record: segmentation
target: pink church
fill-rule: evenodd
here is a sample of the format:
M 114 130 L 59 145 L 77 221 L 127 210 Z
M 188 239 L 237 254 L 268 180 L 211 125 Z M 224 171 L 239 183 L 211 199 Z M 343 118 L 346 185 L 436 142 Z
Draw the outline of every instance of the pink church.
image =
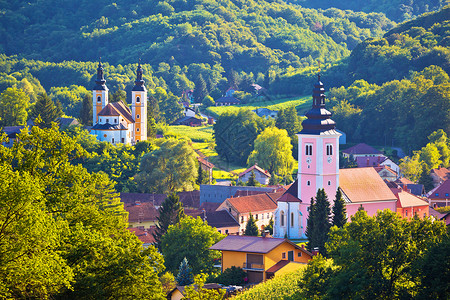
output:
M 277 201 L 278 207 L 275 213 L 274 237 L 286 237 L 292 239 L 304 239 L 311 198 L 315 197 L 318 189 L 323 188 L 328 196 L 329 201 L 333 203 L 337 188 L 341 190 L 345 201 L 348 215 L 353 215 L 361 205 L 371 215 L 376 214 L 378 210 L 389 209 L 395 212 L 397 198 L 383 181 L 374 168 L 359 168 L 339 170 L 339 138 L 340 134 L 336 129 L 336 124 L 331 118 L 331 114 L 325 107 L 325 91 L 319 75 L 318 80 L 313 89 L 313 102 L 312 107 L 306 114 L 307 119 L 302 122 L 303 129 L 298 134 L 299 149 L 298 170 L 297 179 L 289 190 Z

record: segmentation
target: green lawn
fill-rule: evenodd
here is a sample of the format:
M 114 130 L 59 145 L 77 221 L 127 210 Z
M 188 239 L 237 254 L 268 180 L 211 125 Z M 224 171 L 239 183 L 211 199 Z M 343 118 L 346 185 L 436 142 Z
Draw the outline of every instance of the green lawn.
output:
M 299 110 L 303 110 L 309 107 L 311 102 L 311 96 L 303 96 L 301 97 L 295 97 L 291 98 L 277 99 L 269 101 L 254 103 L 240 105 L 234 106 L 217 106 L 206 108 L 207 112 L 215 116 L 217 116 L 225 112 L 231 112 L 236 111 L 242 108 L 253 110 L 259 108 L 267 108 L 273 110 L 278 110 L 290 107 L 298 107 Z
M 212 125 L 203 126 L 199 127 L 194 127 L 179 125 L 173 125 L 168 127 L 170 132 L 171 131 L 178 135 L 182 136 L 186 136 L 190 138 L 193 142 L 208 142 L 213 141 L 213 130 Z

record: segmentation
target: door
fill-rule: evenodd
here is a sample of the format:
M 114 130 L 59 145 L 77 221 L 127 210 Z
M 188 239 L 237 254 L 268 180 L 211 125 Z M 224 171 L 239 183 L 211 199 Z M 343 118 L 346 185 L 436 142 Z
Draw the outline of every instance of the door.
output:
M 288 254 L 288 260 L 290 261 L 294 261 L 294 251 L 289 251 Z

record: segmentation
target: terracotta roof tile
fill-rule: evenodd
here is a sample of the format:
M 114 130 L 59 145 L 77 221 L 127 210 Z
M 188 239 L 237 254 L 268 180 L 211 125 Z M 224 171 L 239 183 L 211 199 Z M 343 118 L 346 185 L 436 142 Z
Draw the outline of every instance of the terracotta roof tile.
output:
M 111 103 L 114 107 L 128 122 L 129 123 L 133 123 L 135 122 L 132 116 L 131 111 L 122 101 L 117 101 L 119 102 Z
M 142 243 L 147 244 L 152 244 L 156 241 L 155 240 L 153 236 L 153 231 L 154 233 L 155 229 L 154 227 L 149 228 L 151 229 L 147 229 L 143 230 L 139 228 L 127 228 L 129 231 L 134 233 L 139 239 Z
M 361 143 L 354 146 L 344 150 L 341 152 L 348 154 L 382 154 L 382 152 L 364 143 Z
M 436 174 L 442 181 L 444 181 L 448 179 L 450 179 L 450 170 L 446 168 L 440 167 L 437 169 L 432 169 L 431 172 Z
M 118 110 L 111 104 L 113 103 L 108 103 L 98 114 L 98 116 L 119 116 L 120 114 Z
M 340 174 L 339 181 L 340 187 L 344 194 L 349 200 L 352 203 L 380 201 L 391 201 L 396 200 L 396 198 L 389 188 L 375 170 L 374 168 L 370 167 L 366 168 L 360 168 L 340 169 Z
M 271 176 L 269 172 L 261 168 L 257 165 L 254 165 L 252 166 L 246 170 L 239 174 L 239 177 L 241 177 L 250 172 L 253 170 L 256 170 L 270 178 Z
M 273 266 L 266 270 L 267 273 L 275 273 L 290 263 L 290 261 L 288 260 L 281 260 Z
M 428 202 L 427 202 L 412 194 L 408 192 L 402 190 L 400 191 L 393 191 L 395 195 L 399 201 L 400 206 L 403 208 L 407 207 L 424 206 L 428 206 Z
M 199 157 L 197 158 L 200 163 L 208 167 L 209 168 L 213 168 L 215 167 L 214 164 L 213 164 L 205 159 L 201 157 Z
M 278 208 L 276 202 L 278 198 L 282 196 L 283 192 L 278 193 L 267 193 L 249 196 L 240 197 L 234 198 L 229 198 L 225 200 L 229 202 L 239 213 L 259 212 L 261 211 L 274 210 Z
M 126 210 L 129 214 L 129 222 L 139 222 L 152 221 L 156 221 L 158 216 L 159 216 L 158 210 L 154 207 L 152 203 L 148 202 L 138 202 L 135 204 L 124 204 L 125 211 Z

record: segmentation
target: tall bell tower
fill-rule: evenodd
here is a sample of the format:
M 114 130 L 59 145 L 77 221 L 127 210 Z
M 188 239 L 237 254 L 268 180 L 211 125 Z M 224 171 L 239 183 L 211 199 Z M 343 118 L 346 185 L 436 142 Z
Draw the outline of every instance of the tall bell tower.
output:
M 307 119 L 302 122 L 303 129 L 298 134 L 299 151 L 298 160 L 298 198 L 302 201 L 300 207 L 301 213 L 306 220 L 308 216 L 311 198 L 315 197 L 318 189 L 324 188 L 329 198 L 333 199 L 339 184 L 339 138 L 341 134 L 335 130 L 336 124 L 331 118 L 331 114 L 325 107 L 325 90 L 319 74 L 318 81 L 314 84 L 313 95 L 313 103 L 312 107 L 306 114 Z
M 143 76 L 143 72 L 139 58 L 139 62 L 137 70 L 137 75 L 136 79 L 135 84 L 132 90 L 132 116 L 135 121 L 134 130 L 134 144 L 140 141 L 147 140 L 147 92 L 146 88 L 144 84 Z
M 93 125 L 95 125 L 98 121 L 98 114 L 108 103 L 108 91 L 109 91 L 106 85 L 106 80 L 104 79 L 103 68 L 100 60 L 98 65 L 97 72 L 97 78 L 95 82 L 96 84 L 93 89 Z

